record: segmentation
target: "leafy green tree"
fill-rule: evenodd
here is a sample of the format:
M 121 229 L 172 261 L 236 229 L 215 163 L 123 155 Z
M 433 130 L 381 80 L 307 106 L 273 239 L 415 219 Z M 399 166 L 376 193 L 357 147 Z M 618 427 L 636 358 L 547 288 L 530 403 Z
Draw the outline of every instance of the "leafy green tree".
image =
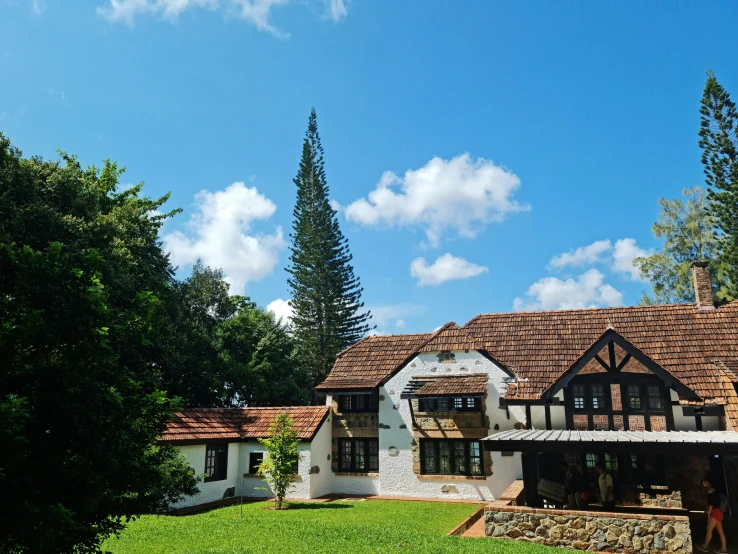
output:
M 726 293 L 729 298 L 738 298 L 738 147 L 737 124 L 738 116 L 735 103 L 731 101 L 729 93 L 719 84 L 712 71 L 708 72 L 700 109 L 701 118 L 699 136 L 699 145 L 703 152 L 702 159 L 710 203 L 711 211 L 715 213 L 716 225 L 720 238 L 721 259 L 724 264 L 727 277 Z
M 335 210 L 330 206 L 328 196 L 329 191 L 324 168 L 323 150 L 318 132 L 316 112 L 313 108 L 310 115 L 298 172 L 294 182 L 297 187 L 297 199 L 293 214 L 294 218 L 290 261 L 291 265 L 287 268 L 292 295 L 290 303 L 294 311 L 292 326 L 300 360 L 313 387 L 322 381 L 330 370 L 338 353 L 365 335 L 371 329 L 367 323 L 372 314 L 363 310 L 361 281 L 354 275 L 348 243 L 340 229 Z
M 683 190 L 684 199 L 658 199 L 661 209 L 657 220 L 652 229 L 655 237 L 663 241 L 662 247 L 652 255 L 636 258 L 634 262 L 644 278 L 650 281 L 652 288 L 652 295 L 643 292 L 641 304 L 658 304 L 691 303 L 695 301 L 694 287 L 692 283 L 691 266 L 694 261 L 710 261 L 715 298 L 726 296 L 726 279 L 724 265 L 719 261 L 720 243 L 714 232 L 715 219 L 708 210 L 708 203 L 705 192 L 699 187 Z
M 183 281 L 174 283 L 168 299 L 168 309 L 171 326 L 166 335 L 173 338 L 165 345 L 166 351 L 162 353 L 162 369 L 165 386 L 171 395 L 181 397 L 186 407 L 220 407 L 229 405 L 228 378 L 228 368 L 222 364 L 216 343 L 218 328 L 232 318 L 249 302 L 243 296 L 229 296 L 229 285 L 224 279 L 222 270 L 205 267 L 199 259 L 192 269 L 191 275 Z
M 294 422 L 289 414 L 278 414 L 270 424 L 269 437 L 260 439 L 259 442 L 265 447 L 267 455 L 259 466 L 257 474 L 264 477 L 275 496 L 275 509 L 282 509 L 284 499 L 289 491 L 294 487 L 294 480 L 297 474 L 295 469 L 301 457 L 298 448 L 300 441 L 298 433 L 294 428 Z
M 251 302 L 246 302 L 237 314 L 220 325 L 216 332 L 216 345 L 219 355 L 219 365 L 225 369 L 226 394 L 225 403 L 231 405 L 268 406 L 281 406 L 307 403 L 308 397 L 304 378 L 300 373 L 295 358 L 294 343 L 286 328 L 274 319 L 274 315 L 259 308 Z
M 141 185 L 117 193 L 120 170 L 107 160 L 102 168 L 82 168 L 76 158 L 62 153 L 60 162 L 25 157 L 0 133 L 0 395 L 0 552 L 97 552 L 102 539 L 121 530 L 128 519 L 140 513 L 163 511 L 173 502 L 196 491 L 196 478 L 175 449 L 156 442 L 177 404 L 159 389 L 160 376 L 155 347 L 160 327 L 167 327 L 162 298 L 170 288 L 171 268 L 158 243 L 158 231 L 168 214 L 156 215 L 167 197 L 154 200 L 139 196 Z

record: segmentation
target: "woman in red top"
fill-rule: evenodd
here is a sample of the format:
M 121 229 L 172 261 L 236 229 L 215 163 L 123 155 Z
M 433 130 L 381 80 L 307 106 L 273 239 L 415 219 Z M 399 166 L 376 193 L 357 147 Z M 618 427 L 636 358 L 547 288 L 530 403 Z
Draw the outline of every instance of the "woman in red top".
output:
M 707 531 L 704 544 L 696 546 L 698 550 L 706 552 L 709 544 L 712 538 L 713 530 L 716 529 L 721 541 L 721 550 L 716 551 L 717 554 L 727 554 L 726 539 L 723 529 L 722 523 L 724 518 L 724 514 L 720 508 L 720 494 L 712 485 L 709 477 L 703 478 L 703 486 L 708 490 L 708 508 L 707 512 L 708 516 L 708 520 Z

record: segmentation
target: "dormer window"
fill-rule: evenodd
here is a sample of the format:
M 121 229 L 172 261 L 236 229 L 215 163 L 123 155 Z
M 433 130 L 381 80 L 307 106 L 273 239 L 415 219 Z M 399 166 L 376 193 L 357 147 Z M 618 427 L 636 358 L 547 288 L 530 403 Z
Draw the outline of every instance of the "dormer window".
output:
M 447 351 L 443 351 L 437 355 L 439 362 L 440 363 L 449 364 L 451 363 L 455 363 L 455 355 L 453 352 Z

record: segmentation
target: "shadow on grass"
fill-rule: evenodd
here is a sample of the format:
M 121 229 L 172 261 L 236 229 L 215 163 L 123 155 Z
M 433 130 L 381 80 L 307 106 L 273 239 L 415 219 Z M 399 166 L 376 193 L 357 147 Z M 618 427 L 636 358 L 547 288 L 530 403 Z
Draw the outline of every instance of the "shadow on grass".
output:
M 332 502 L 322 502 L 320 503 L 288 503 L 287 511 L 298 510 L 306 510 L 315 509 L 313 510 L 326 509 L 328 510 L 333 509 L 341 509 L 354 507 L 349 504 L 339 504 Z

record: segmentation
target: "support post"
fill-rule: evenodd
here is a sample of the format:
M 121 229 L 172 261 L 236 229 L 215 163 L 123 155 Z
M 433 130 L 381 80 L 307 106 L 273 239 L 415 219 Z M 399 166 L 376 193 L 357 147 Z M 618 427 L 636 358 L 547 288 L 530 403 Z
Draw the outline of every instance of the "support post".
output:
M 547 431 L 552 429 L 551 414 L 551 407 L 549 404 L 545 404 L 545 421 Z
M 538 507 L 539 499 L 537 491 L 538 477 L 538 470 L 536 457 L 537 453 L 522 453 L 521 458 L 522 462 L 525 502 L 528 507 Z
M 532 429 L 531 405 L 527 403 L 525 412 L 526 414 L 526 428 L 528 429 Z

